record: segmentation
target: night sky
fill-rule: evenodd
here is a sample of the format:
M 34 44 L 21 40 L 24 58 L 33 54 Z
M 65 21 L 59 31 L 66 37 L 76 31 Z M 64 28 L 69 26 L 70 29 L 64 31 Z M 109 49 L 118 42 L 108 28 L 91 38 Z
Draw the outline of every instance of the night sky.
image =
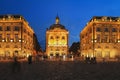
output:
M 29 24 L 34 30 L 36 34 L 40 44 L 43 47 L 41 48 L 45 48 L 45 36 L 46 28 L 47 28 L 51 27 L 49 26 L 55 23 L 55 19 L 57 15 L 57 13 L 60 19 L 60 23 L 66 27 L 69 31 L 69 47 L 73 42 L 77 42 L 80 41 L 79 35 L 81 31 L 89 20 L 94 16 L 118 16 L 119 18 L 120 14 L 120 0 L 0 0 L 0 14 L 19 14 L 23 16 L 29 23 Z

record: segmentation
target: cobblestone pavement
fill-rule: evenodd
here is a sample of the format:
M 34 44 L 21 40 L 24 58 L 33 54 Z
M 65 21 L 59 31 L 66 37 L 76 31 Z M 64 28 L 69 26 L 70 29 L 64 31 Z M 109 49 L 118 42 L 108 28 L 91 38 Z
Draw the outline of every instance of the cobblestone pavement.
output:
M 20 62 L 20 67 L 15 66 L 14 67 L 12 62 L 0 62 L 0 80 L 120 80 L 120 63 L 106 63 L 90 64 L 86 64 L 81 62 L 75 61 L 41 61 L 39 62 L 35 62 L 31 64 L 29 64 L 26 62 Z

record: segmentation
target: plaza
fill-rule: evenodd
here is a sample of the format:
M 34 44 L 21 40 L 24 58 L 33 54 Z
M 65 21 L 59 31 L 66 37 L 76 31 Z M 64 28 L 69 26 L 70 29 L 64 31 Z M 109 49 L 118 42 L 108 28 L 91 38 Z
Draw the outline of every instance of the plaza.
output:
M 119 62 L 112 62 L 93 64 L 87 64 L 83 62 L 77 61 L 41 61 L 39 62 L 34 62 L 31 64 L 26 63 L 28 62 L 19 62 L 21 63 L 21 67 L 20 71 L 12 72 L 12 62 L 1 62 L 0 65 L 1 66 L 0 71 L 0 80 L 119 80 L 120 78 L 120 66 Z

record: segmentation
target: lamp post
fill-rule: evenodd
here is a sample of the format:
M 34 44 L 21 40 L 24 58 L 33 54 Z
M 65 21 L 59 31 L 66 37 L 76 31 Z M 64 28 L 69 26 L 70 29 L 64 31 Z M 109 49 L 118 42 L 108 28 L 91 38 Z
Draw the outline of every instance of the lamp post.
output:
M 96 42 L 95 35 L 95 24 L 93 24 L 93 29 L 92 33 L 93 31 L 92 38 L 93 36 L 92 42 L 93 46 L 92 44 L 93 48 L 93 52 L 92 57 L 95 57 L 94 54 L 95 42 Z
M 92 57 L 95 57 L 95 47 L 96 39 L 93 39 L 92 43 L 93 41 L 93 52 Z
M 93 37 L 92 42 L 93 49 L 93 53 L 91 57 L 91 61 L 92 63 L 96 63 L 95 50 L 95 41 L 96 43 L 95 34 L 95 24 L 93 24 L 93 35 L 92 33 Z

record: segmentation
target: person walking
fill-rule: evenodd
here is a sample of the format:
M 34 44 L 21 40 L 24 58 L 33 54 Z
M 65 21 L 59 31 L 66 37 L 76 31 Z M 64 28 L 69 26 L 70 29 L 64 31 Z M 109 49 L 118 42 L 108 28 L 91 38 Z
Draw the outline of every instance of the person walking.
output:
M 32 64 L 32 55 L 29 55 L 28 58 L 28 64 Z

